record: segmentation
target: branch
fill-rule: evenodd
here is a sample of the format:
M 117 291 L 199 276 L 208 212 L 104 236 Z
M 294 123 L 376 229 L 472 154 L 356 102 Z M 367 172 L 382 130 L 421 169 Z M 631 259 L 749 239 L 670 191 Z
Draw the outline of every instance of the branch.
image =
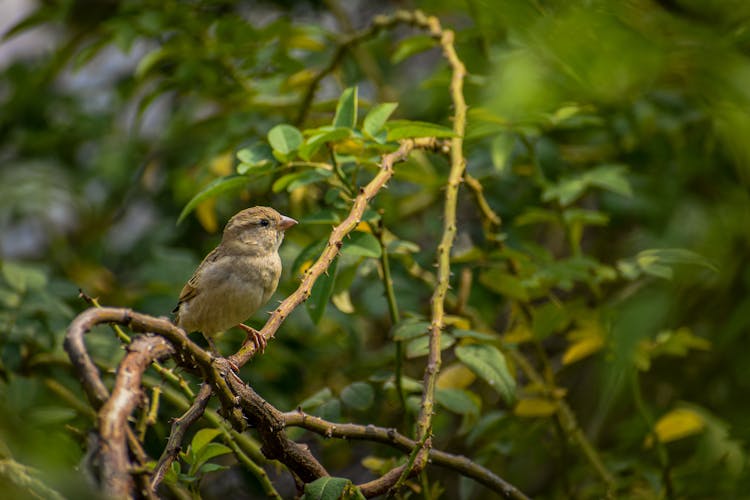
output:
M 239 403 L 248 419 L 258 431 L 264 444 L 262 450 L 267 458 L 277 459 L 286 465 L 306 483 L 313 481 L 317 478 L 330 475 L 312 454 L 307 447 L 299 444 L 287 438 L 283 431 L 285 425 L 284 414 L 262 398 L 252 389 L 236 377 L 231 377 L 228 382 L 239 399 Z
M 298 107 L 299 111 L 294 123 L 299 126 L 305 121 L 315 95 L 323 79 L 338 67 L 346 53 L 363 42 L 376 36 L 382 31 L 401 23 L 413 24 L 413 13 L 406 11 L 398 11 L 389 16 L 382 15 L 376 16 L 370 26 L 364 29 L 349 35 L 339 42 L 328 64 L 317 73 L 310 83 Z
M 342 222 L 333 229 L 325 249 L 315 263 L 306 271 L 298 288 L 283 301 L 271 315 L 259 333 L 268 341 L 273 337 L 280 326 L 288 315 L 309 297 L 315 281 L 326 271 L 338 253 L 343 243 L 343 239 L 358 225 L 369 202 L 386 184 L 393 174 L 393 165 L 405 159 L 413 149 L 418 148 L 428 149 L 437 147 L 438 143 L 433 137 L 424 139 L 404 140 L 396 151 L 384 155 L 381 162 L 381 169 L 367 185 L 360 188 L 359 193 L 355 199 L 349 214 Z M 239 368 L 247 363 L 254 355 L 257 349 L 254 342 L 245 342 L 239 350 L 228 359 Z
M 192 424 L 196 422 L 203 414 L 212 394 L 212 386 L 206 383 L 202 387 L 189 409 L 180 417 L 173 421 L 167 444 L 154 470 L 150 485 L 151 490 L 155 492 L 159 484 L 163 479 L 169 468 L 181 449 L 181 444 L 185 434 Z
M 101 472 L 102 488 L 106 497 L 117 498 L 133 496 L 133 483 L 128 455 L 128 449 L 125 429 L 128 428 L 128 418 L 135 408 L 141 398 L 141 382 L 143 373 L 153 361 L 174 354 L 174 349 L 164 338 L 157 336 L 141 336 L 128 347 L 128 353 L 120 363 L 111 397 L 102 405 L 98 418 L 98 425 L 100 438 L 99 457 Z
M 285 425 L 291 427 L 300 427 L 328 438 L 337 438 L 351 440 L 363 440 L 385 444 L 402 451 L 409 452 L 419 445 L 418 442 L 401 434 L 395 429 L 379 427 L 372 425 L 363 425 L 348 423 L 333 423 L 297 410 L 282 414 Z M 518 499 L 528 498 L 514 486 L 501 478 L 488 469 L 473 462 L 466 457 L 437 450 L 429 449 L 429 459 L 431 463 L 455 470 L 473 479 L 494 491 L 500 493 L 507 498 Z
M 502 221 L 499 215 L 492 210 L 483 193 L 484 189 L 480 181 L 471 175 L 467 173 L 464 176 L 465 183 L 470 189 L 482 217 L 486 224 L 492 228 L 497 228 L 501 225 Z
M 407 464 L 393 490 L 397 490 L 411 473 L 412 466 L 419 471 L 424 465 L 431 446 L 431 433 L 436 379 L 441 365 L 441 335 L 444 325 L 445 299 L 450 283 L 450 254 L 456 232 L 456 213 L 458 190 L 465 170 L 466 162 L 463 153 L 463 139 L 465 132 L 467 107 L 463 94 L 463 81 L 466 71 L 454 48 L 454 34 L 452 30 L 443 30 L 438 19 L 434 16 L 426 17 L 418 11 L 413 14 L 414 22 L 440 41 L 444 55 L 452 70 L 450 92 L 454 107 L 453 128 L 455 135 L 451 140 L 450 153 L 451 166 L 446 187 L 443 221 L 443 233 L 437 249 L 437 284 L 431 298 L 431 321 L 429 329 L 429 352 L 423 380 L 423 391 L 419 416 L 417 420 L 417 438 L 424 445 L 413 451 Z
M 131 330 L 142 333 L 149 332 L 160 335 L 167 339 L 174 347 L 177 361 L 183 368 L 193 371 L 198 370 L 202 372 L 204 380 L 211 383 L 226 413 L 225 418 L 229 418 L 237 429 L 244 429 L 245 423 L 224 378 L 225 374 L 231 372 L 230 364 L 225 358 L 214 358 L 190 339 L 184 331 L 165 318 L 158 318 L 123 308 L 90 308 L 77 316 L 70 325 L 64 343 L 64 347 L 82 379 L 84 389 L 95 408 L 99 408 L 108 397 L 108 393 L 99 376 L 99 372 L 85 349 L 83 335 L 95 326 L 102 323 L 116 323 L 128 326 Z
M 268 475 L 261 465 L 268 462 L 260 450 L 260 445 L 248 433 L 241 433 L 233 429 L 229 423 L 218 415 L 216 411 L 207 407 L 201 416 L 208 424 L 221 431 L 224 441 L 233 451 L 238 460 L 256 477 L 268 497 L 281 498 L 270 480 Z M 185 396 L 166 386 L 163 390 L 163 397 L 175 406 L 185 412 L 191 407 L 191 403 Z M 143 380 L 145 385 L 150 387 L 159 386 L 161 382 L 147 377 Z

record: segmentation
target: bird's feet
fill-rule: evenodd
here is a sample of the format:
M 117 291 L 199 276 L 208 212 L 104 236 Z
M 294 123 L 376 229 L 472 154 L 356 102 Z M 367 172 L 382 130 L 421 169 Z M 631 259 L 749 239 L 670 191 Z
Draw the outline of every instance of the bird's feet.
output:
M 226 364 L 235 374 L 239 373 L 239 368 L 231 359 L 222 357 L 214 341 L 210 336 L 204 336 L 209 344 L 209 350 L 213 358 L 214 362 L 220 365 Z
M 257 350 L 258 350 L 262 353 L 264 353 L 267 343 L 265 337 L 258 331 L 251 327 L 241 323 L 237 326 L 245 331 L 247 335 L 246 341 L 252 339 L 253 342 Z

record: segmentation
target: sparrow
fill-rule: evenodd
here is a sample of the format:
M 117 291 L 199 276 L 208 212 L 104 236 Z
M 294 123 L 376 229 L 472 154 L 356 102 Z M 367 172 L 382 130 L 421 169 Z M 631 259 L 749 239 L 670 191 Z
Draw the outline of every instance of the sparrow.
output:
M 282 265 L 278 251 L 287 229 L 297 224 L 296 220 L 280 214 L 271 207 L 256 206 L 241 211 L 231 218 L 224 229 L 221 243 L 206 256 L 181 291 L 177 305 L 173 311 L 175 324 L 189 333 L 199 331 L 204 335 L 212 351 L 219 355 L 213 340 L 215 335 L 237 325 L 247 333 L 246 341 L 252 339 L 257 349 L 263 352 L 266 346 L 266 340 L 259 332 L 243 323 L 268 301 L 278 286 Z

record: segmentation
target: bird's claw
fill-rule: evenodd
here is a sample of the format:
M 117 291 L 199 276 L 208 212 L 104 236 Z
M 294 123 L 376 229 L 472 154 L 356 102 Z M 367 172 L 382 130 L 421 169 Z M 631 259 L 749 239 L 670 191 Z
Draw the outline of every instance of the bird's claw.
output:
M 245 331 L 247 335 L 246 342 L 251 339 L 257 350 L 264 354 L 264 352 L 267 344 L 267 340 L 265 338 L 260 332 L 253 328 L 244 324 L 240 323 L 238 326 Z

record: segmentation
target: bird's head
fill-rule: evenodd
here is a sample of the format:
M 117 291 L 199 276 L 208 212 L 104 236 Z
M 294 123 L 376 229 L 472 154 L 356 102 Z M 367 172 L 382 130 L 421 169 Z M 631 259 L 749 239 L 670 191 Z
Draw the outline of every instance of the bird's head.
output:
M 270 252 L 276 252 L 281 244 L 286 230 L 297 224 L 296 220 L 281 214 L 272 208 L 261 206 L 255 206 L 241 211 L 232 217 L 225 227 L 222 240 L 222 245 L 241 246 L 243 253 L 263 254 Z

